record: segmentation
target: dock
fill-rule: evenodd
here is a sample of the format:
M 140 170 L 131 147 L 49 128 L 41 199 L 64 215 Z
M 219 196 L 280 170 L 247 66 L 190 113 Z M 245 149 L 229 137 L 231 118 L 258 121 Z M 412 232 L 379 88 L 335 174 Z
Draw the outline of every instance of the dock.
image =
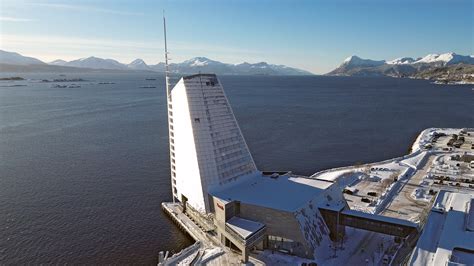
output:
M 163 210 L 173 221 L 178 227 L 186 233 L 192 238 L 196 241 L 207 242 L 215 243 L 218 240 L 210 238 L 212 237 L 206 233 L 189 217 L 184 213 L 183 213 L 181 205 L 178 203 L 166 202 L 162 202 L 161 206 Z
M 239 254 L 232 250 L 219 244 L 217 237 L 211 232 L 206 232 L 195 222 L 187 215 L 183 212 L 180 203 L 164 202 L 161 205 L 162 209 L 180 229 L 196 241 L 195 243 L 170 257 L 160 255 L 160 260 L 158 265 L 200 265 L 204 264 L 213 265 L 240 265 L 240 254 Z M 263 263 L 253 258 L 251 262 L 255 265 L 263 265 Z

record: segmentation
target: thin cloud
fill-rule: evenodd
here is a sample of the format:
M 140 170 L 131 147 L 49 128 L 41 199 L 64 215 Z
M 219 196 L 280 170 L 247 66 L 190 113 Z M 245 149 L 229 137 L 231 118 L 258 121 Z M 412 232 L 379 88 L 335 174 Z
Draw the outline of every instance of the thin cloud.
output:
M 8 47 L 23 46 L 30 46 L 34 43 L 37 46 L 58 48 L 73 51 L 81 50 L 88 51 L 93 55 L 100 56 L 97 52 L 116 50 L 116 51 L 140 54 L 143 53 L 154 53 L 159 57 L 162 53 L 163 42 L 157 39 L 148 41 L 132 41 L 120 39 L 110 39 L 90 38 L 59 36 L 37 36 L 9 34 L 3 34 L 2 39 L 3 45 Z M 254 51 L 246 49 L 234 48 L 202 43 L 194 43 L 191 45 L 181 42 L 170 42 L 169 44 L 172 53 L 177 61 L 186 59 L 185 56 L 193 55 L 198 56 L 206 55 L 222 57 L 222 55 L 226 55 L 231 54 L 241 58 L 250 57 L 253 55 L 259 55 L 258 51 Z
M 126 15 L 137 16 L 144 15 L 144 13 L 136 12 L 130 12 L 111 9 L 101 8 L 92 6 L 82 5 L 61 4 L 57 3 L 30 3 L 30 5 L 34 5 L 35 6 L 52 8 L 70 10 L 93 12 L 112 14 L 121 15 Z
M 106 39 L 84 38 L 78 37 L 56 36 L 51 35 L 47 36 L 36 36 L 24 35 L 6 34 L 2 36 L 4 44 L 23 44 L 30 45 L 33 43 L 37 45 L 52 46 L 68 48 L 87 48 L 92 51 L 97 48 L 110 48 L 133 49 L 154 49 L 162 47 L 162 44 L 158 42 L 138 42 L 115 39 Z
M 34 19 L 24 18 L 12 17 L 0 16 L 0 21 L 13 22 L 28 22 L 35 21 Z

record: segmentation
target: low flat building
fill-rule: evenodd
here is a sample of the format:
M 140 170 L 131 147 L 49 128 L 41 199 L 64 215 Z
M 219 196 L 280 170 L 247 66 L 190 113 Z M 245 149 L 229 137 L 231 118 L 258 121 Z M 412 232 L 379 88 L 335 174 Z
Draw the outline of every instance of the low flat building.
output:
M 444 191 L 440 191 L 435 201 L 434 206 L 429 215 L 426 224 L 409 261 L 409 265 L 474 265 L 474 196 L 470 194 Z
M 277 175 L 269 175 L 259 174 L 210 192 L 213 202 L 217 231 L 222 243 L 235 247 L 244 252 L 244 257 L 252 248 L 260 248 L 271 249 L 298 256 L 313 259 L 317 257 L 321 258 L 331 253 L 330 242 L 330 231 L 320 212 L 320 207 L 342 209 L 347 206 L 342 196 L 341 189 L 334 183 L 289 174 Z M 234 222 L 242 220 L 247 224 L 255 224 L 254 229 L 241 230 Z M 248 232 L 248 235 L 231 233 L 240 231 Z M 248 241 L 246 237 L 252 237 L 252 241 Z M 260 229 L 262 234 L 255 234 Z M 263 227 L 257 227 L 260 223 Z

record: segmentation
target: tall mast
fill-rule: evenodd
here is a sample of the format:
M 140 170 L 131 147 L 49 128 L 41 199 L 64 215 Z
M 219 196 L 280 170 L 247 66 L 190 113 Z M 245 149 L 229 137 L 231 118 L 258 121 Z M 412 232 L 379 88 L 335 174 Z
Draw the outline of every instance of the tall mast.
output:
M 170 95 L 169 82 L 169 72 L 168 57 L 167 42 L 166 23 L 165 15 L 163 9 L 163 20 L 164 32 L 164 36 L 165 62 L 165 74 L 166 90 L 166 94 L 169 100 Z

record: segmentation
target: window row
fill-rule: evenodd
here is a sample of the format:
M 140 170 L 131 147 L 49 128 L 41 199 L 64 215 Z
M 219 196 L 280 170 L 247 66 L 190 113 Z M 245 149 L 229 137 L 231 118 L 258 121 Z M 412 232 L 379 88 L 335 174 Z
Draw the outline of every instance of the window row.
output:
M 235 160 L 229 161 L 231 162 L 221 164 L 217 166 L 218 171 L 219 170 L 222 170 L 230 168 L 241 164 L 249 161 L 249 159 L 248 157 L 244 157 Z
M 240 140 L 240 138 L 235 136 L 236 137 L 230 137 L 219 140 L 217 140 L 213 141 L 213 144 L 218 145 L 220 145 L 232 143 L 234 142 L 234 143 Z
M 217 153 L 221 154 L 227 151 L 229 151 L 237 149 L 242 148 L 242 144 L 238 143 L 240 144 L 235 144 L 224 147 L 217 149 L 217 151 L 215 151 L 215 154 L 218 155 L 219 154 L 216 154 Z
M 219 177 L 223 177 L 223 178 L 231 176 L 236 174 L 240 174 L 242 172 L 246 170 L 249 170 L 251 166 L 250 163 L 248 164 L 243 165 L 239 167 L 238 167 L 225 171 L 221 172 L 219 175 Z
M 249 165 L 245 165 L 238 168 L 223 172 L 219 174 L 219 178 L 222 179 L 226 178 L 230 179 L 235 178 L 241 175 L 248 174 L 249 174 L 252 172 L 252 168 L 253 168 L 251 164 L 247 164 Z

